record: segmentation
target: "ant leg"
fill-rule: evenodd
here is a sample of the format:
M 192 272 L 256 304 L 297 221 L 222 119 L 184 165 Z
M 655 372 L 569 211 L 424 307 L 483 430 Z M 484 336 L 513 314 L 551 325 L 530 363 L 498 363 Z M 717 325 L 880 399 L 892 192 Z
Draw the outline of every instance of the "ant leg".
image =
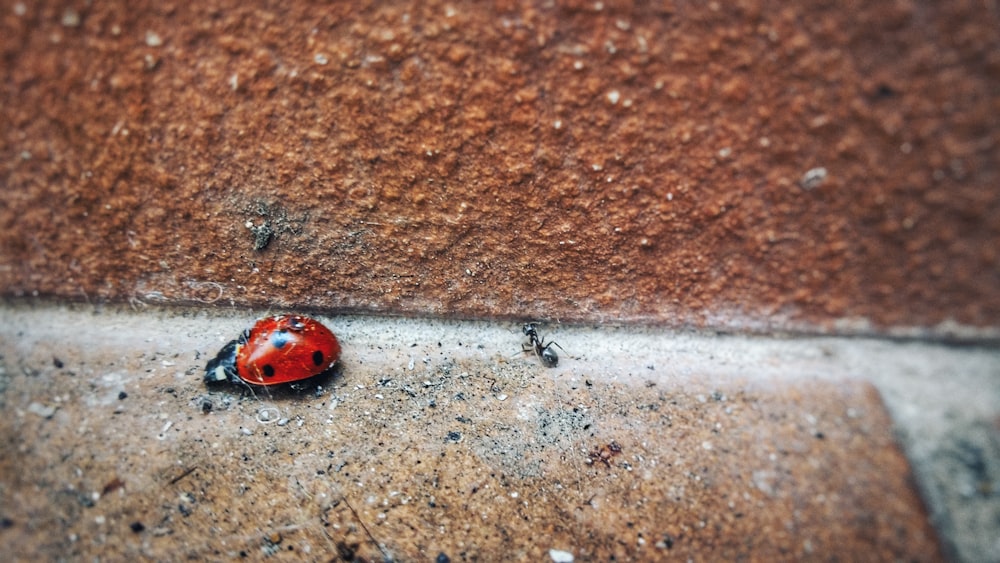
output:
M 514 355 L 510 356 L 512 358 L 523 354 L 530 353 L 534 353 L 534 347 L 531 345 L 522 342 L 522 350 Z
M 560 349 L 561 350 L 565 352 L 565 349 L 560 346 L 557 342 L 553 341 L 549 341 L 548 343 L 543 346 L 546 347 L 546 348 L 550 346 L 554 345 Z

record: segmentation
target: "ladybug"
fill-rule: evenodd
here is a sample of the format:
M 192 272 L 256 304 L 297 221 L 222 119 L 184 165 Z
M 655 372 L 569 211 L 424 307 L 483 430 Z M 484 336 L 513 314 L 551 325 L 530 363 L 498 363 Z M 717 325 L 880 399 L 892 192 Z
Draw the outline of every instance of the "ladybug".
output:
M 317 375 L 332 367 L 340 357 L 341 347 L 335 335 L 325 326 L 316 320 L 300 315 L 279 315 L 258 320 L 251 329 L 245 330 L 238 339 L 229 342 L 206 364 L 204 381 L 209 384 L 222 382 L 245 383 L 266 386 L 300 381 Z

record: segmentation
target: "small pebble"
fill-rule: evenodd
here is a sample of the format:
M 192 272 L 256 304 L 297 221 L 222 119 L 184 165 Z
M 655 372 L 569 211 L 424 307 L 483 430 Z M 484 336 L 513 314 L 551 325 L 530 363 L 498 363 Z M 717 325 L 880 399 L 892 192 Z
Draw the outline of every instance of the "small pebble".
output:
M 554 563 L 571 563 L 574 561 L 574 557 L 572 553 L 566 551 L 555 549 L 550 549 L 549 552 L 550 557 Z
M 78 27 L 81 22 L 80 14 L 71 8 L 67 8 L 63 13 L 61 20 L 61 24 L 66 27 Z
M 33 402 L 28 405 L 27 410 L 32 413 L 47 419 L 51 418 L 55 413 L 58 407 L 54 406 L 45 406 L 37 402 Z
M 800 187 L 804 190 L 808 191 L 816 188 L 823 184 L 828 174 L 827 169 L 823 167 L 818 167 L 809 170 L 803 175 L 799 182 Z

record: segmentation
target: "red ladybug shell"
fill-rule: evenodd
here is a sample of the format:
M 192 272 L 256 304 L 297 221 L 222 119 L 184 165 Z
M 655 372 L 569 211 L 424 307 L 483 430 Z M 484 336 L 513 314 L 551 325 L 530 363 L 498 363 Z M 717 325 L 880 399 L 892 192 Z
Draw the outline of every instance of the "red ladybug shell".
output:
M 315 376 L 329 369 L 339 358 L 342 349 L 335 335 L 320 322 L 301 315 L 282 315 L 260 319 L 240 340 L 236 350 L 236 371 L 239 378 L 251 384 L 264 386 L 294 382 Z

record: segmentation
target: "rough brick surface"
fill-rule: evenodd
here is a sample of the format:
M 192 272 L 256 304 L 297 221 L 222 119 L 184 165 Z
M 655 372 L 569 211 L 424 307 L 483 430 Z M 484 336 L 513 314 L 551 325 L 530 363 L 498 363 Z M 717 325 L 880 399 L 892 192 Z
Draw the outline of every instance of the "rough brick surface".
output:
M 933 326 L 946 321 L 994 328 L 1000 315 L 1000 126 L 1000 17 L 980 2 L 831 4 L 827 2 L 628 3 L 558 2 L 320 4 L 293 0 L 282 2 L 5 2 L 0 17 L 0 289 L 5 295 L 44 295 L 100 301 L 237 303 L 419 314 L 637 320 L 722 326 L 827 326 L 847 318 L 886 327 Z

